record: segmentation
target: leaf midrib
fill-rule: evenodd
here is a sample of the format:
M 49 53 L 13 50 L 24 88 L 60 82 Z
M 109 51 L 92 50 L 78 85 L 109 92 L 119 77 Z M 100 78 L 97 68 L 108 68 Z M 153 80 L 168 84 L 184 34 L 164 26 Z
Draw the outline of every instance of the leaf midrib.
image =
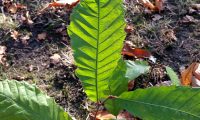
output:
M 97 54 L 96 57 L 96 69 L 95 73 L 96 79 L 95 83 L 96 85 L 96 92 L 97 100 L 95 101 L 99 101 L 98 90 L 98 56 L 99 50 L 98 51 L 99 47 L 100 34 L 99 36 L 100 32 L 99 33 L 100 29 L 100 0 L 98 0 L 98 28 L 97 32 L 98 30 L 97 35 L 97 45 L 96 49 L 97 47 L 96 51 L 97 49 L 96 54 Z
M 116 98 L 119 100 L 131 102 L 133 102 L 146 105 L 158 107 L 163 108 L 169 109 L 177 112 L 177 111 L 180 112 L 193 116 L 197 118 L 200 118 L 200 116 L 198 116 L 196 115 L 185 111 L 179 110 L 175 108 L 169 107 L 167 106 L 154 104 L 140 101 L 134 100 L 129 100 L 120 98 Z

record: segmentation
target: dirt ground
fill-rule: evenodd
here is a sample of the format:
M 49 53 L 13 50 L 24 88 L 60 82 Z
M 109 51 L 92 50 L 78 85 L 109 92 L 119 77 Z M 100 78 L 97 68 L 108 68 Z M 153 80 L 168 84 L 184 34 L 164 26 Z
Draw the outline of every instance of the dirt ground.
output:
M 73 63 L 72 51 L 70 47 L 70 39 L 66 33 L 66 29 L 70 21 L 69 18 L 71 11 L 62 8 L 60 9 L 49 8 L 45 11 L 41 11 L 50 0 L 43 1 L 41 0 L 17 0 L 15 1 L 27 6 L 27 10 L 20 10 L 13 14 L 6 10 L 0 11 L 0 18 L 3 12 L 13 20 L 9 23 L 0 23 L 0 46 L 6 46 L 6 62 L 0 66 L 0 79 L 14 79 L 19 81 L 24 80 L 35 84 L 50 96 L 54 97 L 61 106 L 78 120 L 84 120 L 87 116 L 87 105 L 88 101 L 80 83 L 79 79 L 75 76 L 74 71 L 76 68 Z M 157 63 L 151 63 L 152 68 L 152 72 L 145 76 L 139 77 L 133 89 L 146 87 L 157 84 L 160 81 L 167 81 L 166 72 L 165 74 L 164 66 L 171 66 L 180 76 L 180 68 L 189 66 L 192 62 L 200 62 L 200 10 L 192 9 L 191 4 L 200 3 L 200 0 L 165 0 L 164 10 L 160 12 L 151 12 L 145 8 L 135 0 L 125 0 L 126 18 L 127 24 L 133 25 L 134 30 L 127 35 L 126 41 L 130 41 L 134 47 L 144 48 L 151 52 L 156 59 Z M 30 20 L 34 23 L 25 22 L 21 19 L 27 14 L 27 11 L 29 11 Z M 14 30 L 18 31 L 20 34 L 19 38 L 14 39 L 11 34 Z M 42 39 L 37 35 L 41 34 Z M 0 1 L 0 7 L 3 6 Z M 37 14 L 40 10 L 41 14 Z M 55 56 L 60 58 L 58 60 Z
M 199 40 L 200 32 L 200 11 L 192 9 L 191 5 L 195 4 L 200 3 L 200 1 L 196 0 L 165 0 L 164 7 L 163 11 L 159 12 L 151 12 L 147 10 L 142 6 L 135 1 L 127 0 L 127 10 L 126 17 L 129 24 L 134 26 L 134 31 L 127 35 L 126 41 L 129 41 L 133 43 L 133 46 L 149 50 L 156 59 L 156 63 L 151 63 L 151 71 L 148 76 L 143 76 L 139 77 L 136 83 L 136 88 L 144 88 L 150 86 L 155 85 L 162 81 L 168 81 L 169 79 L 166 74 L 165 70 L 165 66 L 168 66 L 172 68 L 180 75 L 180 71 L 194 62 L 200 62 L 200 38 Z

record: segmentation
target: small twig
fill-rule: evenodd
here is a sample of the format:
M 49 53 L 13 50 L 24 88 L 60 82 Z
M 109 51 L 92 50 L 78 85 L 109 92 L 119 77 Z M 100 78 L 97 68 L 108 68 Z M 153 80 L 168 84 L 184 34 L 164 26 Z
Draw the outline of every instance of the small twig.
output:
M 105 99 L 102 103 L 102 106 L 107 100 L 111 99 L 114 99 L 118 97 L 116 96 L 114 96 L 110 95 L 109 97 Z

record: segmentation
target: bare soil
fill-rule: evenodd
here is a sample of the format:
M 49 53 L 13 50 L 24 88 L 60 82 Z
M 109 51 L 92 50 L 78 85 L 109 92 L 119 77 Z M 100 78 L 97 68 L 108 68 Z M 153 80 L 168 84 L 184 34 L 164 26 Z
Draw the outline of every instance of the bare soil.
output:
M 50 96 L 54 97 L 61 106 L 78 120 L 84 120 L 87 116 L 88 112 L 86 108 L 87 99 L 80 82 L 78 78 L 76 77 L 74 72 L 76 68 L 73 62 L 72 51 L 70 47 L 70 40 L 66 32 L 67 27 L 70 21 L 69 18 L 71 11 L 64 9 L 49 9 L 40 14 L 36 14 L 50 1 L 32 0 L 22 1 L 16 1 L 27 6 L 31 19 L 34 23 L 31 25 L 20 21 L 19 16 L 24 14 L 26 11 L 20 11 L 14 14 L 12 14 L 5 10 L 4 13 L 19 22 L 18 27 L 13 28 L 24 35 L 31 34 L 29 39 L 27 41 L 15 40 L 11 37 L 10 31 L 14 29 L 6 29 L 0 27 L 0 46 L 7 46 L 6 55 L 8 66 L 0 65 L 0 79 L 14 79 L 19 81 L 23 80 L 35 84 Z M 200 3 L 200 1 L 190 0 L 165 0 L 164 10 L 160 12 L 151 12 L 147 10 L 140 4 L 136 1 L 130 0 L 126 0 L 124 4 L 126 8 L 126 22 L 134 26 L 134 30 L 127 35 L 126 41 L 131 41 L 135 47 L 148 49 L 157 60 L 157 63 L 150 63 L 152 67 L 152 72 L 147 75 L 138 78 L 134 89 L 139 88 L 144 88 L 156 84 L 160 81 L 167 81 L 168 79 L 166 75 L 164 66 L 170 66 L 180 75 L 179 69 L 182 67 L 186 67 L 194 62 L 200 62 L 200 11 L 197 10 L 192 12 L 190 5 L 193 4 Z M 61 58 L 60 62 L 55 63 L 49 58 L 55 54 L 59 54 Z M 48 33 L 44 40 L 38 40 L 38 34 L 43 33 L 43 32 Z M 184 20 L 188 16 L 195 18 L 189 21 Z

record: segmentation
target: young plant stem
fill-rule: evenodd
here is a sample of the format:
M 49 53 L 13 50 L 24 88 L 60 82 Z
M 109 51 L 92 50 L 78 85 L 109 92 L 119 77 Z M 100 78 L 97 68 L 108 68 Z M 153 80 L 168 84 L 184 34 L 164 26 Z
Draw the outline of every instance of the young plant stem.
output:
M 110 99 L 114 99 L 118 97 L 114 96 L 110 95 L 110 96 L 106 98 L 106 99 L 101 102 L 102 101 L 98 102 L 97 103 L 97 109 L 95 113 L 95 118 L 94 116 L 95 120 L 96 120 L 96 117 L 98 112 L 101 105 L 104 105 L 105 102 Z M 117 117 L 116 116 L 116 118 L 117 118 Z
M 95 120 L 96 120 L 96 117 L 100 107 L 100 105 L 102 105 L 99 101 L 97 104 L 97 109 L 95 113 L 95 117 L 94 115 Z

